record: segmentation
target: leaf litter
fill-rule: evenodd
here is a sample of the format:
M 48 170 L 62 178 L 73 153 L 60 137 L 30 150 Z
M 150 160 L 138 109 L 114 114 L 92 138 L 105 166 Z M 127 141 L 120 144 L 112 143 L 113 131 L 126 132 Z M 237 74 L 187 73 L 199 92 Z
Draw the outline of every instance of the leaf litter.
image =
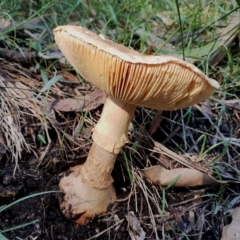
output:
M 151 181 L 156 184 L 162 186 L 167 186 L 177 178 L 177 180 L 174 185 L 176 187 L 195 187 L 209 185 L 211 186 L 219 184 L 214 178 L 206 174 L 194 169 L 181 168 L 177 168 L 169 170 L 164 168 L 159 165 L 157 165 L 141 170 L 141 171 L 145 177 L 146 177 Z
M 141 226 L 141 225 L 138 219 L 135 215 L 133 211 L 130 211 L 126 217 L 128 224 L 128 231 L 132 240 L 144 240 L 146 235 L 146 233 Z
M 226 225 L 223 229 L 222 237 L 221 240 L 239 239 L 240 237 L 240 230 L 239 226 L 240 218 L 240 207 L 239 207 L 235 209 L 234 210 L 232 214 L 232 222 L 228 225 Z
M 53 109 L 65 112 L 72 112 L 70 111 L 77 112 L 83 112 L 92 110 L 104 104 L 106 99 L 106 94 L 102 91 L 98 89 L 95 89 L 88 94 L 84 96 L 77 96 L 74 98 L 67 98 L 58 100 L 54 100 L 51 105 Z

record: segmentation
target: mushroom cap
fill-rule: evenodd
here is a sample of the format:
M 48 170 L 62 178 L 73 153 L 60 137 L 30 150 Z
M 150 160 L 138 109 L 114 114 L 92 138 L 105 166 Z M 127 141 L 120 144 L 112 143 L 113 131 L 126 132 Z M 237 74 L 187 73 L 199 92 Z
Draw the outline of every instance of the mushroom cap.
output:
M 174 110 L 187 107 L 199 102 L 209 97 L 219 85 L 217 81 L 209 78 L 196 67 L 193 65 L 175 57 L 164 55 L 153 56 L 151 55 L 145 55 L 109 40 L 102 37 L 80 26 L 69 26 L 58 26 L 54 31 L 55 40 L 63 54 L 70 63 L 81 76 L 92 84 L 104 91 L 109 95 L 126 103 L 161 110 Z

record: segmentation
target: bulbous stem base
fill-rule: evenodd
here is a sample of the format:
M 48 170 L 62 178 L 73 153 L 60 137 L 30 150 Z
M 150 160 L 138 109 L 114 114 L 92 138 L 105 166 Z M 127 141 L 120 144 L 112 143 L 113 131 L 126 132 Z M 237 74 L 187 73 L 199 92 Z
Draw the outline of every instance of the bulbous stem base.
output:
M 116 198 L 115 191 L 113 186 L 111 183 L 106 189 L 99 189 L 91 187 L 82 177 L 81 171 L 83 165 L 79 165 L 70 169 L 61 180 L 59 185 L 60 189 L 65 193 L 63 200 L 60 204 L 60 208 L 64 215 L 68 218 L 75 220 L 77 224 L 83 225 L 87 223 L 88 221 L 96 216 L 106 212 L 109 205 L 115 202 Z

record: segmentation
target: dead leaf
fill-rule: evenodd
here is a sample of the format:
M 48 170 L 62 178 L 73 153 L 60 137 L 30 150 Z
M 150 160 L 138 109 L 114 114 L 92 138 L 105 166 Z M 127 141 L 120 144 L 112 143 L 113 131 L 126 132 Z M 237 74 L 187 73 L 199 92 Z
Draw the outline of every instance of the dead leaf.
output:
M 158 142 L 153 140 L 154 146 L 154 150 L 159 153 L 167 156 L 183 165 L 189 168 L 192 168 L 198 170 L 202 172 L 207 172 L 211 171 L 209 169 L 199 165 L 194 162 L 190 161 L 189 161 L 182 156 L 165 147 L 164 145 Z
M 6 19 L 2 16 L 0 16 L 0 32 L 4 32 L 7 28 L 11 26 L 11 20 L 10 19 Z
M 223 103 L 229 108 L 237 110 L 240 110 L 240 101 L 239 99 L 225 100 L 224 101 L 214 98 L 213 99 L 214 101 L 220 103 L 218 104 L 223 104 Z
M 157 49 L 161 48 L 165 45 L 165 41 L 161 35 L 160 37 L 158 33 L 158 35 L 154 33 L 152 33 L 143 29 L 139 28 L 135 33 L 137 35 L 141 37 L 146 37 L 146 43 L 149 45 L 154 45 Z M 167 44 L 168 47 L 169 45 L 169 49 L 172 49 L 173 48 L 171 44 Z M 166 49 L 166 46 L 165 47 Z
M 164 25 L 169 27 L 170 26 L 173 24 L 173 19 L 172 19 L 169 17 L 170 13 L 171 12 L 163 11 L 161 13 L 157 13 L 156 16 L 161 20 Z
M 237 35 L 239 31 L 240 13 L 238 12 L 236 12 L 234 16 L 231 19 L 229 23 L 223 31 L 221 35 L 222 36 L 218 38 L 217 42 L 218 42 L 220 46 L 217 51 L 213 54 L 212 54 L 210 58 L 209 65 L 213 67 L 217 65 L 226 54 L 227 52 L 226 50 L 222 48 L 223 46 L 228 48 L 231 44 Z
M 18 62 L 27 61 L 31 59 L 36 57 L 36 55 L 37 55 L 35 51 L 30 51 L 26 49 L 23 48 L 21 52 L 16 50 L 12 50 L 5 48 L 0 48 L 0 56 L 5 58 L 13 60 Z
M 233 212 L 232 216 L 232 220 L 231 224 L 227 225 L 223 228 L 222 236 L 221 240 L 225 240 L 240 239 L 240 207 L 237 207 Z
M 61 50 L 55 50 L 57 51 L 46 53 L 44 53 L 44 54 L 40 52 L 38 52 L 38 56 L 44 59 L 50 60 L 53 59 L 57 59 L 61 61 L 65 66 L 67 62 L 66 60 L 63 56 L 63 54 L 59 51 Z
M 207 185 L 215 185 L 219 184 L 218 181 L 217 181 L 208 175 L 201 172 L 195 169 L 183 168 L 179 168 L 168 170 L 158 165 L 152 167 L 146 168 L 142 170 L 141 171 L 145 177 L 146 177 L 151 181 L 158 185 L 163 186 L 167 186 L 171 183 L 178 177 L 180 177 L 179 178 L 174 185 L 174 186 L 179 187 L 193 187 Z
M 94 109 L 105 103 L 106 97 L 106 93 L 98 89 L 95 89 L 95 90 L 84 96 L 76 98 L 70 98 L 58 100 L 54 100 L 51 105 L 53 109 L 65 112 L 75 111 L 76 112 L 93 110 Z
M 65 78 L 70 81 L 73 82 L 78 82 L 78 77 L 66 71 L 64 71 L 63 74 L 64 78 Z
M 201 107 L 200 107 L 202 111 L 206 113 L 208 116 L 213 118 L 216 117 L 216 113 L 215 115 L 212 111 L 212 107 L 210 103 L 208 102 L 210 101 L 205 100 L 205 101 L 201 103 Z
M 35 40 L 39 41 L 43 33 L 41 33 L 41 34 L 36 32 L 32 32 L 26 29 L 24 29 L 24 33 L 27 35 L 31 38 Z M 44 30 L 43 31 L 44 33 Z
M 128 229 L 129 235 L 130 235 L 132 240 L 144 240 L 146 235 L 146 233 L 141 226 L 140 222 L 139 221 L 135 215 L 133 211 L 130 211 L 126 217 L 126 218 L 128 222 Z
M 187 227 L 185 229 L 185 233 L 188 234 L 195 228 L 195 223 L 196 225 L 195 221 L 196 215 L 195 217 L 195 212 L 192 210 L 190 210 L 187 214 L 187 219 L 189 223 Z
M 185 59 L 188 62 L 193 63 L 204 57 L 208 56 L 210 51 L 213 53 L 210 57 L 209 61 L 209 65 L 213 67 L 217 65 L 226 54 L 228 52 L 224 49 L 229 47 L 232 43 L 236 37 L 238 33 L 240 14 L 238 11 L 231 19 L 225 29 L 221 29 L 221 34 L 220 32 L 219 37 L 216 38 L 216 40 L 210 42 L 200 47 L 189 49 L 185 49 L 185 55 L 189 57 Z M 171 38 L 170 43 L 176 40 L 178 36 Z M 203 32 L 204 28 L 199 29 L 198 35 L 202 30 Z M 181 52 L 179 52 L 179 56 L 177 57 L 181 57 Z
M 167 168 L 172 168 L 173 162 L 169 157 L 163 154 L 160 154 L 159 158 L 158 159 L 158 160 L 161 164 L 162 165 Z

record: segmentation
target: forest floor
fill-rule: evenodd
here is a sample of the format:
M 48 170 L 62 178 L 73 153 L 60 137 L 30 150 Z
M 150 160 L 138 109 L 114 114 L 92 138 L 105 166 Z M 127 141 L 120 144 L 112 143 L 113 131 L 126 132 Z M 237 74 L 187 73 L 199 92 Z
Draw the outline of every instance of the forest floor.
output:
M 167 1 L 141 0 L 130 3 L 126 0 L 120 1 L 107 0 L 95 1 L 59 1 L 53 0 L 37 2 L 21 0 L 17 2 L 3 0 L 0 4 L 0 197 L 0 240 L 11 239 L 137 239 L 199 239 L 209 240 L 221 238 L 223 227 L 231 223 L 233 210 L 240 206 L 240 103 L 239 99 L 240 85 L 239 25 L 240 21 L 239 6 L 237 1 L 180 1 Z M 118 156 L 112 175 L 117 195 L 118 201 L 110 206 L 107 213 L 95 218 L 85 225 L 80 226 L 63 215 L 59 207 L 62 196 L 58 186 L 61 175 L 71 167 L 84 163 L 92 143 L 91 132 L 98 120 L 106 98 L 106 94 L 82 79 L 67 62 L 55 43 L 52 32 L 55 27 L 66 24 L 81 25 L 112 40 L 145 54 L 167 54 L 177 56 L 195 65 L 210 77 L 216 79 L 221 86 L 210 98 L 189 108 L 175 111 L 159 111 L 138 107 L 134 115 L 128 133 L 129 141 Z M 169 170 L 181 169 L 176 175 L 180 176 L 183 169 L 188 168 L 190 172 L 198 171 L 199 176 L 212 176 L 219 184 L 200 184 L 196 176 L 182 176 L 185 183 L 192 182 L 191 186 L 186 184 L 176 188 L 173 176 L 167 186 L 161 186 L 153 183 L 142 174 L 142 170 L 157 165 Z

